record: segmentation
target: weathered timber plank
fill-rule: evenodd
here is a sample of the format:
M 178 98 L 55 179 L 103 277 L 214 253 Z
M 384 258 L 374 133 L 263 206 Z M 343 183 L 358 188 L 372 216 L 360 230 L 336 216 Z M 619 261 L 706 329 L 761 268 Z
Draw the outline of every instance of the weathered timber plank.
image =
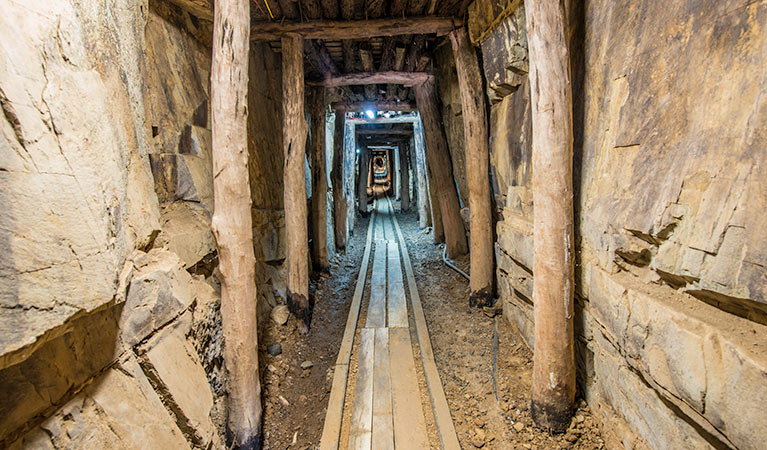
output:
M 371 328 L 386 327 L 386 246 L 385 241 L 377 240 L 374 256 L 373 269 L 371 277 L 371 284 L 369 305 L 367 314 L 366 327 Z
M 370 109 L 377 111 L 397 111 L 410 112 L 414 109 L 411 103 L 407 102 L 387 101 L 382 101 L 378 102 L 332 102 L 331 106 L 333 110 L 347 112 L 361 112 Z
M 389 330 L 385 328 L 375 328 L 373 391 L 372 448 L 376 450 L 394 450 L 392 409 L 392 395 L 391 376 L 389 360 Z
M 402 271 L 400 261 L 398 246 L 394 236 L 388 242 L 388 259 L 387 263 L 388 283 L 388 325 L 390 328 L 401 327 L 408 327 L 408 320 Z
M 342 40 L 357 39 L 365 39 L 384 36 L 394 36 L 412 34 L 434 34 L 441 36 L 446 34 L 460 26 L 460 20 L 451 17 L 421 16 L 419 17 L 372 19 L 368 20 L 348 20 L 342 21 L 332 20 L 326 21 L 318 20 L 302 22 L 260 22 L 252 24 L 250 36 L 251 40 L 277 40 L 290 33 L 296 33 L 307 39 Z
M 398 238 L 401 253 L 408 283 L 411 305 L 414 317 L 424 373 L 429 390 L 429 394 L 442 447 L 447 450 L 460 450 L 460 446 L 442 385 L 438 370 L 435 363 L 427 326 L 406 245 L 404 238 L 396 218 L 392 218 Z
M 360 335 L 359 360 L 351 419 L 351 426 L 349 442 L 349 448 L 353 450 L 371 450 L 373 396 L 374 346 L 375 329 L 363 328 Z
M 419 85 L 434 80 L 433 75 L 425 72 L 410 72 L 384 71 L 382 72 L 367 72 L 351 73 L 335 76 L 321 80 L 307 80 L 306 85 L 311 86 L 337 87 L 346 86 L 361 85 L 384 84 L 400 84 L 407 87 Z
M 320 450 L 337 450 L 339 445 L 341 428 L 343 419 L 343 410 L 348 378 L 348 364 L 335 364 L 333 379 L 327 410 L 320 442 Z
M 337 450 L 339 445 L 345 397 L 348 379 L 348 370 L 357 323 L 368 269 L 371 250 L 371 245 L 376 214 L 374 212 L 369 223 L 365 248 L 357 281 L 344 333 L 336 362 L 333 382 L 320 443 L 320 450 Z
M 390 369 L 392 376 L 392 401 L 395 447 L 399 450 L 417 450 L 429 448 L 429 444 L 416 374 L 415 364 L 410 336 L 409 328 L 394 328 L 389 330 L 389 341 Z

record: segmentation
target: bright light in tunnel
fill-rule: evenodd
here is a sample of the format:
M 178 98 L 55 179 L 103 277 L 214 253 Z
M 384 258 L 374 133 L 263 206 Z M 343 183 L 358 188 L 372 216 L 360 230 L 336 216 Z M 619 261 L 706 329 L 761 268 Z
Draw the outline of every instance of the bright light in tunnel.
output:
M 365 114 L 369 117 L 367 118 L 374 119 L 375 117 L 375 111 L 371 109 L 369 109 L 365 111 Z
M 358 149 L 360 148 L 356 149 L 356 153 L 359 154 L 360 153 L 360 149 Z

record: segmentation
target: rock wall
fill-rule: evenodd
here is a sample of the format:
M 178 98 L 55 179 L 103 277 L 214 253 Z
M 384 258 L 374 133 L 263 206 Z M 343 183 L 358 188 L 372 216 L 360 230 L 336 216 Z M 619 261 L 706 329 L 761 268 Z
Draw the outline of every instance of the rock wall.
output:
M 451 45 L 448 38 L 435 49 L 436 63 L 434 67 L 436 72 L 438 92 L 441 103 L 442 124 L 444 128 L 453 169 L 453 175 L 458 188 L 459 200 L 462 206 L 468 207 L 468 190 L 465 177 L 464 124 L 461 112 L 461 101 L 456 68 Z
M 282 99 L 281 58 L 264 42 L 252 42 L 250 51 L 248 97 L 248 120 L 249 178 L 253 200 L 252 213 L 256 266 L 257 290 L 259 298 L 259 319 L 265 321 L 271 308 L 285 301 L 285 272 L 283 264 L 285 257 L 285 225 L 283 199 Z
M 3 254 L 0 274 L 0 448 L 220 448 L 221 399 L 224 392 L 215 243 L 209 227 L 213 205 L 210 136 L 208 111 L 210 51 L 184 31 L 178 10 L 164 3 L 135 0 L 105 0 L 93 2 L 5 2 L 0 5 L 0 34 L 7 45 L 0 46 L 0 156 L 0 250 Z M 261 199 L 274 196 L 275 186 L 256 190 Z M 278 246 L 263 244 L 263 254 Z
M 574 102 L 576 211 L 576 351 L 580 390 L 601 417 L 613 448 L 761 448 L 767 435 L 767 421 L 760 407 L 767 398 L 766 297 L 765 197 L 767 129 L 767 76 L 761 68 L 767 65 L 767 1 L 642 3 L 600 0 L 569 7 Z M 533 347 L 533 255 L 530 104 L 526 70 L 524 11 L 505 11 L 503 3 L 477 1 L 471 9 L 470 32 L 482 49 L 491 108 L 491 154 L 499 213 L 496 248 L 498 287 L 507 318 L 517 326 Z

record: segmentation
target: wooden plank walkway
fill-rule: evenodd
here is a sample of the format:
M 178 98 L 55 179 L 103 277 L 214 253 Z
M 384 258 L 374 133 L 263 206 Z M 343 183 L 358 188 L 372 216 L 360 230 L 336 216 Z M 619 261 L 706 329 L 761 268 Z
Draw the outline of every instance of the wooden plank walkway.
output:
M 348 449 L 424 449 L 430 447 L 423 406 L 432 406 L 441 446 L 446 449 L 459 449 L 458 442 L 433 358 L 430 341 L 426 345 L 426 352 L 417 353 L 412 346 L 407 297 L 403 277 L 403 261 L 407 275 L 413 320 L 416 325 L 415 334 L 422 349 L 428 334 L 404 240 L 394 215 L 391 203 L 387 199 L 376 201 L 376 207 L 369 226 L 367 242 L 359 277 L 336 366 L 320 446 L 321 450 L 335 450 L 340 448 L 344 401 L 347 391 L 353 392 L 348 429 Z M 356 332 L 372 244 L 375 245 L 365 326 L 360 331 L 357 349 L 357 372 L 353 380 L 348 379 L 354 337 Z M 420 392 L 415 361 L 421 360 L 429 392 Z M 429 398 L 432 405 L 422 405 L 421 398 Z

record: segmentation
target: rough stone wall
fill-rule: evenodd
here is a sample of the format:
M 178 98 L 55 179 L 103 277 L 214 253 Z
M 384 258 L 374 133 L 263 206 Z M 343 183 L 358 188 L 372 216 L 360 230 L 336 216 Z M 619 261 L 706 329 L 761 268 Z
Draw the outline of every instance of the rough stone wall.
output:
M 249 176 L 253 200 L 252 212 L 256 267 L 257 288 L 259 299 L 259 317 L 265 321 L 271 308 L 285 301 L 285 274 L 283 264 L 285 257 L 285 227 L 283 199 L 282 98 L 281 58 L 264 42 L 252 42 L 250 51 L 248 97 L 248 122 Z
M 444 128 L 453 169 L 453 175 L 458 188 L 459 198 L 462 206 L 468 207 L 468 190 L 465 175 L 464 124 L 462 115 L 461 102 L 457 73 L 451 45 L 447 37 L 435 50 L 436 63 L 434 67 L 437 80 L 438 93 L 441 101 L 441 117 Z
M 613 448 L 761 448 L 767 435 L 767 420 L 760 409 L 767 397 L 767 364 L 765 314 L 767 276 L 765 234 L 765 148 L 767 144 L 767 76 L 761 68 L 767 66 L 767 1 L 656 3 L 601 0 L 569 8 L 574 99 L 576 211 L 576 353 L 581 391 L 604 420 Z M 524 75 L 516 89 L 498 96 L 491 112 L 491 158 L 500 194 L 497 251 L 499 291 L 506 314 L 533 346 L 532 293 L 532 211 L 530 176 L 531 129 L 528 84 Z M 526 38 L 511 14 L 496 31 L 484 34 L 483 52 L 494 34 L 506 34 L 506 48 L 512 49 Z
M 94 2 L 3 2 L 0 6 L 1 61 L 0 80 L 0 179 L 0 248 L 3 254 L 0 279 L 0 446 L 14 448 L 178 448 L 220 446 L 217 400 L 223 392 L 220 330 L 216 325 L 220 297 L 215 279 L 215 245 L 208 225 L 212 206 L 210 144 L 207 107 L 210 53 L 143 0 L 106 0 Z

